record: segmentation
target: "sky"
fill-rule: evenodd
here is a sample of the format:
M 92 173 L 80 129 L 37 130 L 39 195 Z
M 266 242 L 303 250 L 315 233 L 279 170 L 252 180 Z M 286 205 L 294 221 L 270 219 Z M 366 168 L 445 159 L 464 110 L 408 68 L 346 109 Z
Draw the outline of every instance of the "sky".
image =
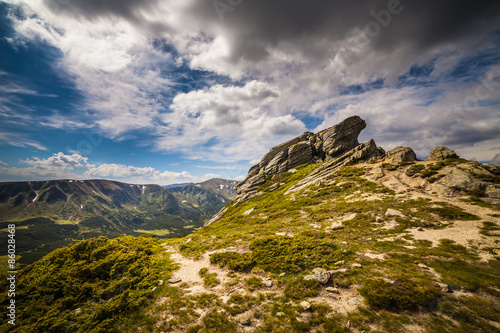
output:
M 356 114 L 366 120 L 368 126 L 360 135 L 360 143 L 372 139 L 387 151 L 399 145 L 412 147 L 420 159 L 425 159 L 433 147 L 443 144 L 468 159 L 500 165 L 500 1 L 360 0 L 356 1 L 280 0 L 0 0 L 0 181 L 24 181 L 58 179 L 109 179 L 138 184 L 152 183 L 164 185 L 175 183 L 197 182 L 216 177 L 243 180 L 249 169 L 273 146 L 308 131 L 317 132 Z

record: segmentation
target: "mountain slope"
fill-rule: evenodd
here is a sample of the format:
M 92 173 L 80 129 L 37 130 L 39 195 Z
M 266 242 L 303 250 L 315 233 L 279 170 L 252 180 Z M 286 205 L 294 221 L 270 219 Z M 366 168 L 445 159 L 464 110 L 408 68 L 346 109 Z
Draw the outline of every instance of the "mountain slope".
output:
M 122 235 L 137 235 L 148 232 L 163 236 L 176 236 L 185 234 L 202 225 L 203 220 L 207 219 L 222 207 L 220 200 L 215 202 L 209 201 L 202 207 L 184 203 L 177 199 L 169 190 L 157 185 L 135 185 L 106 180 L 57 180 L 47 181 L 0 183 L 0 225 L 14 221 L 21 228 L 17 234 L 18 240 L 18 254 L 22 255 L 21 262 L 28 263 L 59 247 L 66 245 L 74 241 L 104 235 L 110 237 L 116 237 Z M 8 235 L 4 232 L 0 234 L 0 239 L 4 239 Z M 219 195 L 207 192 L 211 196 Z M 223 198 L 227 202 L 231 200 Z
M 273 148 L 238 186 L 238 196 L 203 228 L 183 238 L 162 240 L 165 252 L 178 266 L 168 284 L 136 318 L 132 325 L 116 325 L 121 332 L 284 332 L 497 332 L 500 327 L 500 190 L 500 168 L 462 160 L 447 148 L 436 147 L 427 161 L 418 161 L 410 147 L 398 147 L 386 153 L 372 141 L 357 144 L 358 131 L 347 123 L 320 132 L 320 145 L 317 134 L 308 134 Z M 58 317 L 58 311 L 38 314 L 45 320 Z M 364 127 L 364 122 L 353 117 L 356 128 Z M 40 269 L 39 276 L 50 276 L 51 271 Z

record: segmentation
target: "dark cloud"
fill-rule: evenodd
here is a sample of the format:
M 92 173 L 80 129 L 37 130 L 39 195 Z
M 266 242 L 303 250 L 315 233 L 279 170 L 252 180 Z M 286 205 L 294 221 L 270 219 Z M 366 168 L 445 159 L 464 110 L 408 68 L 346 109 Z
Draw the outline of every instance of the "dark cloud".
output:
M 230 41 L 231 52 L 230 59 L 234 63 L 241 59 L 257 62 L 267 59 L 269 47 L 275 47 L 283 43 L 289 43 L 309 57 L 321 58 L 332 51 L 327 42 L 343 39 L 356 27 L 362 30 L 371 28 L 374 33 L 379 29 L 375 37 L 369 39 L 370 46 L 376 50 L 389 51 L 402 44 L 410 45 L 416 54 L 443 43 L 454 43 L 471 40 L 494 28 L 498 23 L 500 15 L 500 2 L 493 0 L 476 1 L 458 0 L 427 1 L 395 0 L 360 0 L 356 1 L 290 0 L 252 0 L 232 1 L 222 0 L 218 2 L 203 0 L 194 2 L 183 14 L 187 23 L 197 25 L 199 30 L 224 34 Z M 54 10 L 91 19 L 107 16 L 118 16 L 147 27 L 155 33 L 173 28 L 167 20 L 162 21 L 148 22 L 145 13 L 154 12 L 159 4 L 159 0 L 44 0 Z M 224 3 L 226 10 L 216 10 L 213 3 Z M 377 13 L 379 21 L 372 14 Z

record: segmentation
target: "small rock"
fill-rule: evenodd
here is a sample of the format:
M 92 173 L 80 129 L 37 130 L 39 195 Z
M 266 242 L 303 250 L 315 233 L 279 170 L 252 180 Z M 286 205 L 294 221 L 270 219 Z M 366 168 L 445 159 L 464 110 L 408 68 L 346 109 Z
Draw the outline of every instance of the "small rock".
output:
M 309 322 L 312 316 L 311 313 L 307 312 L 303 313 L 301 313 L 297 318 L 296 316 L 297 321 L 304 323 L 305 323 Z
M 311 309 L 311 305 L 310 303 L 306 301 L 302 301 L 300 304 L 300 305 L 304 311 L 307 311 Z
M 427 266 L 421 263 L 419 263 L 418 266 L 419 267 L 426 270 L 430 270 L 431 269 Z
M 377 223 L 381 223 L 384 222 L 384 219 L 380 217 L 377 217 L 376 220 Z
M 348 271 L 348 269 L 346 268 L 341 268 L 339 269 L 326 271 L 332 276 L 339 273 L 344 273 Z
M 167 281 L 171 284 L 175 284 L 178 283 L 182 281 L 180 278 L 172 278 Z
M 327 271 L 322 268 L 318 268 L 320 267 L 313 269 L 313 271 L 312 272 L 318 282 L 322 284 L 326 284 L 328 281 L 330 277 L 330 275 Z
M 159 280 L 158 285 L 160 286 L 164 284 L 164 281 L 163 280 Z
M 316 280 L 315 275 L 307 275 L 302 279 L 307 281 L 311 280 L 315 280 L 315 278 Z
M 273 282 L 271 278 L 267 278 L 263 280 L 262 283 L 263 285 L 267 287 L 271 287 L 273 286 Z
M 439 284 L 439 285 L 441 289 L 442 292 L 449 293 L 453 293 L 453 291 L 452 287 L 446 284 L 440 283 Z
M 405 217 L 405 215 L 401 212 L 397 210 L 393 209 L 387 209 L 386 213 L 385 214 L 386 216 L 390 216 Z
M 393 149 L 389 151 L 386 153 L 386 157 L 390 159 L 394 162 L 396 163 L 407 162 L 412 162 L 417 160 L 417 157 L 414 151 L 409 147 L 406 147 L 398 146 Z
M 424 231 L 425 230 L 421 227 L 420 227 L 416 230 L 420 231 Z
M 352 266 L 354 268 L 362 268 L 362 265 L 358 263 L 353 263 Z
M 330 227 L 331 230 L 339 230 L 344 228 L 344 225 L 340 222 L 335 222 L 337 223 L 333 223 Z
M 72 311 L 71 312 L 71 313 L 76 314 L 80 314 L 82 310 L 80 309 L 82 308 L 78 308 Z
M 345 261 L 341 260 L 343 261 L 338 261 L 333 265 L 337 266 L 345 264 Z
M 282 273 L 278 276 L 281 278 L 286 276 L 286 273 Z
M 251 326 L 252 323 L 251 318 L 252 316 L 249 314 L 245 314 L 239 318 L 239 323 L 244 326 Z
M 383 280 L 391 284 L 394 284 L 395 282 L 395 280 L 390 279 L 386 278 L 383 278 Z
M 337 288 L 331 287 L 327 287 L 325 290 L 330 293 L 336 294 L 340 294 L 340 292 Z
M 430 151 L 430 155 L 428 159 L 426 160 L 431 161 L 442 161 L 447 159 L 448 158 L 458 158 L 458 156 L 454 151 L 447 148 L 443 146 L 437 146 Z
M 152 289 L 153 293 L 157 288 L 158 287 L 153 287 Z

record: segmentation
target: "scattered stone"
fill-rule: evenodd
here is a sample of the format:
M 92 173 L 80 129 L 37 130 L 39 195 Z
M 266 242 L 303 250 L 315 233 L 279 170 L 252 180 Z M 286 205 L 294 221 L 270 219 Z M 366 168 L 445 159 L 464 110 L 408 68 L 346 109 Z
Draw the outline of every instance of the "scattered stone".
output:
M 152 289 L 153 293 L 157 288 L 158 287 L 153 287 Z
M 311 309 L 311 305 L 310 303 L 306 301 L 302 301 L 300 304 L 300 305 L 304 311 L 307 311 Z
M 401 212 L 397 210 L 393 209 L 387 209 L 386 213 L 385 214 L 386 216 L 390 216 L 405 217 L 405 215 Z
M 418 266 L 419 267 L 426 270 L 430 270 L 431 269 L 427 266 L 421 263 L 419 263 Z
M 345 264 L 345 262 L 343 259 L 342 261 L 338 261 L 333 265 L 337 266 Z
M 263 280 L 262 283 L 265 287 L 269 287 L 269 288 L 273 286 L 273 282 L 271 278 L 267 278 Z
M 330 293 L 336 294 L 340 294 L 340 292 L 337 288 L 331 287 L 327 287 L 325 290 Z
M 335 275 L 339 273 L 344 273 L 348 271 L 348 269 L 346 268 L 342 268 L 338 269 L 326 271 L 332 276 Z
M 391 284 L 394 284 L 395 282 L 396 281 L 388 278 L 383 278 L 383 280 Z
M 309 281 L 310 280 L 316 280 L 316 279 L 315 275 L 308 275 L 304 276 L 303 280 Z
M 322 268 L 314 268 L 312 272 L 318 282 L 322 284 L 326 284 L 330 278 L 330 274 L 325 270 Z
M 160 286 L 164 284 L 164 281 L 163 280 L 159 280 L 158 285 Z
M 447 148 L 443 146 L 437 146 L 430 151 L 430 155 L 427 161 L 442 161 L 447 159 L 448 158 L 457 158 L 459 157 L 454 151 Z
M 353 263 L 352 266 L 354 268 L 362 268 L 362 265 L 358 263 Z
M 417 157 L 415 153 L 412 148 L 408 147 L 406 147 L 398 146 L 386 153 L 386 157 L 390 159 L 395 163 L 409 162 L 413 162 L 417 160 Z
M 419 231 L 423 231 L 425 230 L 421 227 L 420 227 L 416 230 Z
M 253 207 L 243 212 L 243 215 L 248 215 L 252 213 L 253 212 L 255 208 Z
M 380 217 L 377 217 L 376 220 L 377 223 L 381 223 L 384 222 L 384 219 Z
M 307 312 L 303 312 L 305 313 L 300 313 L 298 317 L 296 317 L 297 321 L 304 323 L 305 323 L 309 322 L 312 316 L 311 313 Z
M 73 314 L 80 314 L 82 310 L 80 309 L 82 308 L 78 308 L 70 312 Z
M 334 230 L 339 230 L 344 228 L 344 225 L 340 222 L 336 222 L 331 225 L 329 229 Z
M 182 281 L 182 279 L 180 278 L 172 278 L 167 281 L 171 284 L 176 284 Z
M 439 283 L 439 285 L 441 289 L 442 292 L 447 293 L 453 293 L 453 290 L 451 286 L 443 283 Z
M 281 277 L 285 277 L 286 275 L 286 273 L 282 273 L 278 276 L 281 278 Z
M 251 322 L 252 315 L 250 314 L 243 314 L 239 319 L 239 323 L 244 326 L 251 326 L 252 324 L 252 320 Z

